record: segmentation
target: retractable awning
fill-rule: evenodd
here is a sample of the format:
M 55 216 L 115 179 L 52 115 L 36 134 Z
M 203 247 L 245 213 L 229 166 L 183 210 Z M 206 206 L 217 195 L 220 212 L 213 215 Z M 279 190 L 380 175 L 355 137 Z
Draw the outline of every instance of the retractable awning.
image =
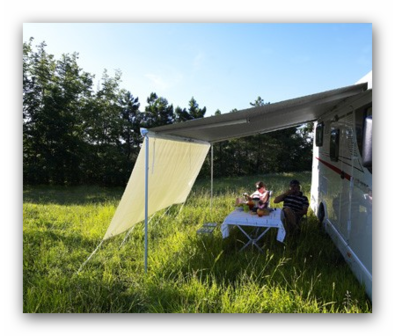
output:
M 145 271 L 147 271 L 148 217 L 155 212 L 171 205 L 185 202 L 211 146 L 215 142 L 283 129 L 318 119 L 322 114 L 327 112 L 346 99 L 367 90 L 367 83 L 363 83 L 271 104 L 247 109 L 241 111 L 174 124 L 154 128 L 144 131 L 144 142 L 127 186 L 109 227 L 103 239 L 104 240 L 126 231 L 140 221 L 145 219 Z M 210 179 L 213 181 L 213 172 Z
M 267 105 L 242 110 L 217 116 L 208 117 L 149 129 L 149 133 L 153 133 L 163 137 L 169 136 L 204 141 L 211 143 L 262 133 L 265 133 L 295 126 L 318 119 L 324 113 L 333 108 L 345 99 L 367 90 L 367 83 L 363 83 L 301 97 Z

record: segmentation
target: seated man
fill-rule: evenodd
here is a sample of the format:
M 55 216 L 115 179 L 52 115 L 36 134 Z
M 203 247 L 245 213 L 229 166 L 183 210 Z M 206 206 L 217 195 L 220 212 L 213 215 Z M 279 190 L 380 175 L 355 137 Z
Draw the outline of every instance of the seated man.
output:
M 300 191 L 300 183 L 296 180 L 291 180 L 289 190 L 280 195 L 275 198 L 273 202 L 276 203 L 284 202 L 283 205 L 283 209 L 286 219 L 285 227 L 288 233 L 292 234 L 300 231 L 299 223 L 300 219 L 306 214 L 309 206 L 309 202 L 307 197 Z

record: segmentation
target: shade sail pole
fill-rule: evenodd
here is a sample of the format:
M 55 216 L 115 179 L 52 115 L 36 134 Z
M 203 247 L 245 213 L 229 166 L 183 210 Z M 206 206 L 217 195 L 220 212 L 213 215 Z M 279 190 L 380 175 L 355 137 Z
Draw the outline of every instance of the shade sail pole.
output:
M 211 193 L 210 206 L 210 210 L 212 210 L 213 194 L 213 174 L 214 176 L 213 167 L 213 152 L 214 146 L 215 145 L 211 144 Z
M 148 181 L 149 173 L 148 175 L 149 167 L 149 138 L 147 134 L 148 132 L 147 130 L 142 128 L 140 131 L 141 135 L 145 137 L 145 144 L 146 148 L 145 155 L 145 235 L 144 233 L 145 239 L 145 248 L 144 267 L 145 273 L 147 273 L 147 269 L 148 249 Z

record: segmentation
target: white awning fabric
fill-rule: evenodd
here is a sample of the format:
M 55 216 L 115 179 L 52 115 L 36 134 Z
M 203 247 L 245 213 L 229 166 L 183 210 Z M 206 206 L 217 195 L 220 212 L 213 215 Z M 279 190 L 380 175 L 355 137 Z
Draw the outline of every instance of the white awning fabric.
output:
M 269 132 L 300 125 L 307 122 L 316 120 L 324 113 L 333 108 L 338 104 L 350 97 L 354 96 L 367 90 L 367 83 L 363 83 L 323 92 L 275 103 L 210 117 L 192 120 L 184 122 L 153 128 L 148 130 L 157 134 L 182 137 L 210 142 L 211 143 L 263 133 Z
M 151 134 L 148 141 L 149 141 L 148 197 L 148 216 L 173 204 L 179 204 L 185 202 L 198 175 L 209 150 L 211 144 L 202 142 L 180 141 L 158 138 Z M 145 163 L 146 145 L 147 139 L 145 138 L 134 168 L 126 188 L 112 220 L 103 239 L 107 239 L 126 231 L 145 218 Z

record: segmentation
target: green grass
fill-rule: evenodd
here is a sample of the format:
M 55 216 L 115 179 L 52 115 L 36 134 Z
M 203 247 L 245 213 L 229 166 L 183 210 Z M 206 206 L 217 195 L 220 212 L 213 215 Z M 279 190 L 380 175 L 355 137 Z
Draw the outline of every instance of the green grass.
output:
M 219 179 L 215 181 L 213 207 L 210 211 L 210 180 L 198 180 L 185 205 L 171 207 L 167 213 L 160 211 L 151 220 L 149 230 L 148 274 L 144 274 L 144 224 L 139 222 L 125 240 L 126 233 L 104 242 L 79 273 L 77 271 L 99 244 L 107 229 L 124 189 L 107 189 L 96 187 L 55 188 L 51 187 L 28 187 L 24 189 L 23 220 L 23 312 L 28 313 L 68 312 L 73 313 L 129 312 L 140 313 L 257 313 L 261 312 L 292 313 L 369 313 L 373 310 L 370 301 L 366 298 L 363 287 L 358 283 L 340 254 L 329 238 L 321 229 L 312 212 L 299 237 L 287 240 L 285 244 L 277 242 L 275 230 L 270 231 L 262 240 L 263 254 L 252 248 L 239 252 L 244 240 L 243 235 L 236 230 L 232 230 L 230 237 L 224 240 L 218 227 L 211 236 L 197 235 L 196 230 L 205 222 L 221 222 L 233 208 L 235 198 L 245 191 L 250 191 L 256 181 L 263 179 L 276 194 L 280 192 L 291 178 L 299 178 L 305 191 L 309 195 L 310 173 Z

